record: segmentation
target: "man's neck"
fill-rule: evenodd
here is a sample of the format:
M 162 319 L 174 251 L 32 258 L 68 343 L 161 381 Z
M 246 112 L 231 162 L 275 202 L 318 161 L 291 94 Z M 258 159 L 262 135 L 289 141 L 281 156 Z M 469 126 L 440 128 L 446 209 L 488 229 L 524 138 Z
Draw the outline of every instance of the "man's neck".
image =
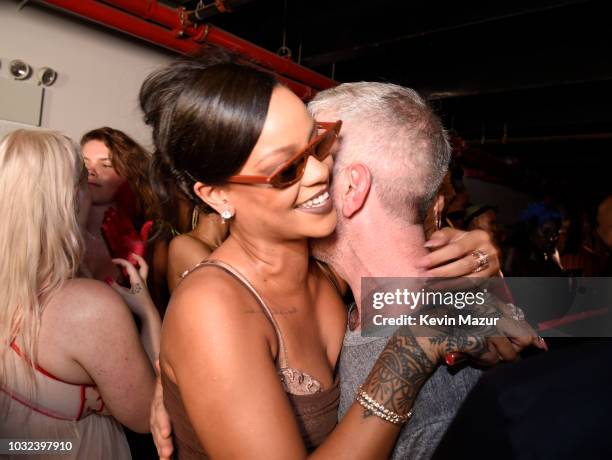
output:
M 380 222 L 368 229 L 361 229 L 359 238 L 353 239 L 353 243 L 343 251 L 342 260 L 338 261 L 334 265 L 349 285 L 354 296 L 358 312 L 361 313 L 361 280 L 365 277 L 416 277 L 423 276 L 423 269 L 415 267 L 416 260 L 429 253 L 424 246 L 425 238 L 422 225 L 412 225 L 398 224 L 389 218 L 389 222 Z

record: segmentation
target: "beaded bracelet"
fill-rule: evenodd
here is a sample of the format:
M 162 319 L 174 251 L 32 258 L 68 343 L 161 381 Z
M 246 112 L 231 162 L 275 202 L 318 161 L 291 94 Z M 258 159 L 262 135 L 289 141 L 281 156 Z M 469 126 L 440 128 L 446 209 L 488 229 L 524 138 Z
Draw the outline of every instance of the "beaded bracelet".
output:
M 403 425 L 412 415 L 412 409 L 406 415 L 400 415 L 386 408 L 381 404 L 376 401 L 366 392 L 360 386 L 355 398 L 358 403 L 366 409 L 370 411 L 375 415 L 385 420 L 397 425 Z

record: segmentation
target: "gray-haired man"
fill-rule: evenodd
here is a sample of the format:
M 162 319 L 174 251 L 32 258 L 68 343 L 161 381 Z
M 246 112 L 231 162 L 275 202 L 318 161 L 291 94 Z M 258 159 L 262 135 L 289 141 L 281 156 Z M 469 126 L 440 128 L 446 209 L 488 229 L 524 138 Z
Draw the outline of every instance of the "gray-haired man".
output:
M 330 264 L 351 287 L 356 301 L 356 311 L 351 316 L 340 360 L 341 401 L 339 415 L 343 416 L 348 409 L 359 384 L 363 382 L 386 343 L 386 338 L 361 337 L 359 323 L 361 277 L 415 277 L 463 274 L 474 262 L 471 254 L 455 263 L 460 272 L 427 272 L 423 267 L 423 257 L 427 257 L 423 224 L 425 214 L 432 205 L 448 166 L 450 150 L 446 133 L 438 117 L 415 91 L 393 84 L 361 82 L 344 84 L 319 93 L 309 105 L 309 109 L 317 120 L 343 120 L 343 125 L 336 151 L 331 191 L 338 216 L 336 232 L 330 237 L 312 242 L 313 256 Z M 413 417 L 403 428 L 392 456 L 397 459 L 418 459 L 430 457 L 461 403 L 482 373 L 470 366 L 453 373 L 449 367 L 440 367 L 423 386 L 413 407 Z M 484 245 L 489 241 L 487 235 L 476 232 L 471 237 L 481 237 Z M 518 347 L 528 345 L 533 339 L 524 337 Z M 456 247 L 457 255 L 464 254 Z

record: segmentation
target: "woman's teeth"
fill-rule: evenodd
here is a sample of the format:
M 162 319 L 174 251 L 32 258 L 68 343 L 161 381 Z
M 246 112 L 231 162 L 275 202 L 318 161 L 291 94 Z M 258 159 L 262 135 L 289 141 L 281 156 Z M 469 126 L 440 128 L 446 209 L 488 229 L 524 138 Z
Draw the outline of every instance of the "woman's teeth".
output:
M 320 206 L 326 202 L 329 198 L 330 196 L 329 194 L 326 190 L 324 193 L 299 205 L 298 208 L 311 208 Z

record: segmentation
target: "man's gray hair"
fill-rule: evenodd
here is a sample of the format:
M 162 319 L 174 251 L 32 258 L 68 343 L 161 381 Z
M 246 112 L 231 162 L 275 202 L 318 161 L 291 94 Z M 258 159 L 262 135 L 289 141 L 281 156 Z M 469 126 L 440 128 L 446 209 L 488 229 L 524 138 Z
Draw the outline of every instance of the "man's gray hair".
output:
M 385 208 L 396 216 L 412 221 L 422 222 L 434 199 L 448 167 L 451 150 L 446 132 L 440 120 L 429 106 L 414 90 L 390 83 L 359 82 L 343 84 L 318 93 L 309 104 L 309 109 L 316 118 L 320 113 L 343 120 L 339 153 L 336 158 L 335 171 L 354 162 L 363 162 L 371 170 L 373 187 Z

